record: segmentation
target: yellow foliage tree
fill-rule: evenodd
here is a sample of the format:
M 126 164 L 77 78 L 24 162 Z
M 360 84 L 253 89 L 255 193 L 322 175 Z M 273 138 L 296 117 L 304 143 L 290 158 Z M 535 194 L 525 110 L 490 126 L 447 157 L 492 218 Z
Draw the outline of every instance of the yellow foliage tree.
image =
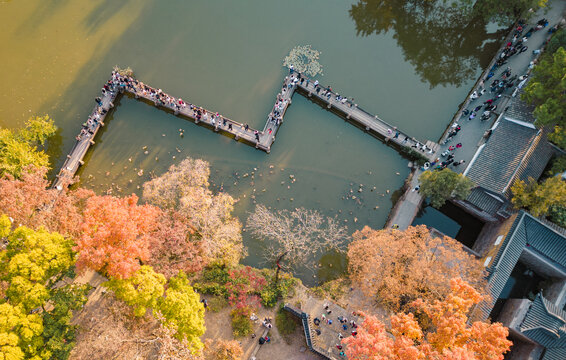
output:
M 534 216 L 546 215 L 552 206 L 563 206 L 566 202 L 566 182 L 562 180 L 558 175 L 545 180 L 540 184 L 530 178 L 528 184 L 520 180 L 513 184 L 512 189 L 513 197 L 512 202 L 516 207 L 528 209 Z

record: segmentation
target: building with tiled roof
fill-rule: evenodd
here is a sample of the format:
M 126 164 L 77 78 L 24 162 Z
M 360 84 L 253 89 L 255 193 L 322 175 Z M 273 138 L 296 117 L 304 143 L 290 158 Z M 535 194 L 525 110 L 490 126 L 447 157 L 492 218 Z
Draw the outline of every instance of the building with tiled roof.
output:
M 510 202 L 512 196 L 511 189 L 514 183 L 520 180 L 527 182 L 532 178 L 537 181 L 555 151 L 547 141 L 545 131 L 537 128 L 530 122 L 512 118 L 506 112 L 505 117 L 500 118 L 490 130 L 491 134 L 485 143 L 479 147 L 476 153 L 463 173 L 477 185 L 465 202 L 460 203 L 469 211 L 485 221 L 495 221 L 508 218 L 512 209 Z
M 530 346 L 527 356 L 516 353 L 510 358 L 517 359 L 565 360 L 566 356 L 566 240 L 564 232 L 521 210 L 517 215 L 494 257 L 486 259 L 485 263 L 488 273 L 488 281 L 491 294 L 491 299 L 482 303 L 479 309 L 484 318 L 491 316 L 493 321 L 500 321 L 509 328 L 516 348 Z M 543 289 L 537 288 L 538 293 L 533 293 L 531 298 L 515 298 L 511 297 L 502 298 L 502 293 L 511 286 L 515 286 L 520 281 L 512 276 L 519 262 L 545 279 L 537 285 Z M 498 312 L 494 313 L 496 302 L 500 304 Z

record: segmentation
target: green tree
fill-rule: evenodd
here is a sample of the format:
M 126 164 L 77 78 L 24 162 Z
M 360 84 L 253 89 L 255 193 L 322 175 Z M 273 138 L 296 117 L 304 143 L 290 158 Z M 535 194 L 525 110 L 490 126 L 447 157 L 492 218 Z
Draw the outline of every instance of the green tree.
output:
M 464 199 L 469 195 L 474 183 L 468 178 L 449 169 L 446 168 L 440 171 L 425 171 L 419 178 L 420 188 L 420 192 L 425 198 L 429 198 L 430 204 L 436 208 L 440 208 L 449 198 Z
M 155 309 L 159 298 L 163 296 L 166 280 L 163 275 L 155 272 L 151 266 L 143 265 L 130 277 L 126 279 L 113 279 L 107 284 L 108 288 L 114 291 L 117 298 L 122 300 L 134 308 L 134 314 L 139 317 L 144 316 L 148 308 Z
M 553 143 L 559 147 L 565 150 L 566 150 L 566 128 L 561 126 L 555 126 L 553 132 L 548 135 L 548 139 Z
M 545 51 L 550 54 L 554 54 L 557 50 L 557 49 L 561 47 L 566 48 L 566 30 L 562 29 L 559 29 L 554 35 L 548 43 L 546 47 Z
M 45 343 L 43 353 L 50 354 L 51 359 L 63 360 L 68 358 L 75 344 L 76 337 L 75 333 L 77 326 L 70 323 L 73 315 L 73 311 L 81 308 L 87 302 L 88 285 L 69 285 L 52 290 L 52 294 L 50 301 L 53 306 L 50 310 L 43 313 L 44 326 L 42 335 Z
M 55 133 L 56 129 L 53 121 L 47 116 L 41 117 L 32 117 L 26 123 L 24 128 L 18 130 L 4 129 L 0 128 L 0 176 L 6 174 L 10 174 L 19 179 L 24 168 L 29 165 L 33 165 L 37 167 L 49 167 L 49 159 L 43 150 L 40 150 L 47 139 Z
M 552 176 L 562 173 L 566 171 L 566 155 L 562 155 L 553 159 L 551 163 L 551 168 L 548 173 Z
M 165 297 L 161 298 L 158 303 L 158 308 L 165 320 L 165 325 L 177 330 L 175 337 L 182 341 L 185 337 L 192 351 L 198 351 L 204 347 L 199 337 L 205 333 L 204 318 L 204 307 L 200 300 L 198 293 L 196 293 L 190 284 L 185 274 L 181 271 L 178 275 L 170 279 L 168 288 Z
M 512 191 L 513 195 L 512 202 L 517 208 L 526 208 L 535 216 L 547 215 L 551 206 L 563 206 L 566 202 L 566 182 L 561 180 L 560 176 L 555 176 L 545 180 L 544 182 L 540 184 L 530 177 L 528 185 L 523 181 L 517 181 L 512 187 Z
M 537 124 L 542 125 L 558 125 L 562 127 L 566 126 L 566 51 L 563 47 L 559 47 L 554 54 L 548 54 L 542 57 L 541 62 L 534 68 L 532 80 L 528 84 L 525 89 L 523 96 L 525 100 L 537 106 L 533 113 L 536 119 Z
M 549 220 L 562 227 L 566 228 L 566 206 L 556 205 L 549 207 L 549 211 L 548 216 Z

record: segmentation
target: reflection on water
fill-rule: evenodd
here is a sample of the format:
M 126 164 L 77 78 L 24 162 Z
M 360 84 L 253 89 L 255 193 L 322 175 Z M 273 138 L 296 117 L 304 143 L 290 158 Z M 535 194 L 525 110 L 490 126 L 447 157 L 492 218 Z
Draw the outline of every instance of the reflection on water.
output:
M 429 82 L 431 88 L 447 84 L 459 86 L 475 77 L 475 69 L 486 66 L 493 53 L 497 48 L 506 30 L 488 34 L 485 20 L 462 15 L 460 10 L 441 0 L 432 1 L 426 0 L 408 0 L 404 1 L 388 0 L 360 0 L 349 9 L 350 17 L 355 21 L 357 34 L 363 36 L 385 33 L 392 30 L 399 46 L 402 48 L 405 59 L 411 63 L 423 81 Z

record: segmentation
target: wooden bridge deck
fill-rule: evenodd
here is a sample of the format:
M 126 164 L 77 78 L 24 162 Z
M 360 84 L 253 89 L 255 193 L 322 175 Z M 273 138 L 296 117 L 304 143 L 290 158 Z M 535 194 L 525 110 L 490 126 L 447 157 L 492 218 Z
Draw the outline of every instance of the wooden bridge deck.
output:
M 343 115 L 346 119 L 397 148 L 416 151 L 431 161 L 435 158 L 439 145 L 431 141 L 421 142 L 385 122 L 376 115 L 371 114 L 346 99 L 339 99 L 337 94 L 319 85 L 315 87 L 313 82 L 305 79 L 299 81 L 302 77 L 296 72 L 285 77 L 281 89 L 277 95 L 275 103 L 262 130 L 255 129 L 212 111 L 185 103 L 181 106 L 176 105 L 180 98 L 170 97 L 175 101 L 168 104 L 156 99 L 152 94 L 143 90 L 148 85 L 134 85 L 134 79 L 129 77 L 131 86 L 120 87 L 116 85 L 110 88 L 114 91 L 109 91 L 101 96 L 102 106 L 97 104 L 89 116 L 89 121 L 83 125 L 82 131 L 60 170 L 55 181 L 52 186 L 60 190 L 69 183 L 75 175 L 101 126 L 104 126 L 104 121 L 114 102 L 121 92 L 127 92 L 131 94 L 137 99 L 142 99 L 178 116 L 188 119 L 220 133 L 228 134 L 236 140 L 240 140 L 269 153 L 277 133 L 283 121 L 285 113 L 292 101 L 292 97 L 296 90 L 305 95 L 312 98 Z M 97 118 L 94 122 L 90 120 Z
M 94 145 L 94 139 L 100 128 L 104 125 L 104 121 L 108 113 L 113 106 L 113 103 L 118 95 L 116 91 L 114 93 L 107 92 L 106 95 L 99 97 L 101 98 L 102 106 L 96 105 L 89 116 L 89 119 L 98 118 L 91 126 L 85 126 L 88 122 L 84 124 L 82 129 L 88 130 L 85 134 L 79 133 L 77 140 L 64 162 L 51 187 L 61 190 L 70 183 L 78 170 L 79 166 L 83 164 L 83 159 L 91 145 Z

